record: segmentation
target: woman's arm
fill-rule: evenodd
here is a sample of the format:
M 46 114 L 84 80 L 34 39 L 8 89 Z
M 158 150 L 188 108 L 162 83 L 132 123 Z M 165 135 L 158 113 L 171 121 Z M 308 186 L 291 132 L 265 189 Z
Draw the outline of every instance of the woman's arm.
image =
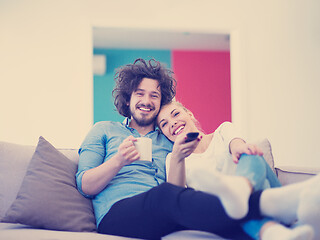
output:
M 184 187 L 186 186 L 185 160 L 185 158 L 189 156 L 194 151 L 197 146 L 199 142 L 197 139 L 193 141 L 185 143 L 186 137 L 187 136 L 183 135 L 178 137 L 177 137 L 173 147 L 172 153 L 168 155 L 167 160 L 170 164 L 167 164 L 167 181 L 173 184 Z
M 250 155 L 258 155 L 262 156 L 263 154 L 262 150 L 254 144 L 250 144 L 246 143 L 243 139 L 239 138 L 236 138 L 232 139 L 229 145 L 230 152 L 232 155 L 233 161 L 237 164 L 240 158 L 243 153 Z
M 171 183 L 175 185 L 185 187 L 186 185 L 185 163 L 185 159 L 178 161 L 177 161 L 175 157 L 171 158 L 172 157 L 171 153 L 167 158 L 166 161 L 169 161 L 169 164 L 167 164 L 167 182 Z
M 233 162 L 238 163 L 240 156 L 244 153 L 248 154 L 249 155 L 263 155 L 263 152 L 256 145 L 247 143 L 241 135 L 239 130 L 233 123 L 229 122 L 224 122 L 216 129 L 216 133 L 220 135 L 221 138 L 225 144 L 225 146 L 229 148 L 229 153 L 231 154 Z

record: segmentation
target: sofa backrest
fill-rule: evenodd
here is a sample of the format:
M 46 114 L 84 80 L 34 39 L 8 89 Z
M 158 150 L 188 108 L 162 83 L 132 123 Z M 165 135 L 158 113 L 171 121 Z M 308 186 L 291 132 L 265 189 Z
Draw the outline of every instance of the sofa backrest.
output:
M 0 220 L 3 218 L 6 212 L 9 208 L 15 199 L 17 195 L 28 167 L 30 161 L 32 157 L 35 150 L 35 146 L 29 146 L 16 144 L 5 142 L 0 142 Z M 255 143 L 260 147 L 264 153 L 264 157 L 274 172 L 274 162 L 271 149 L 271 145 L 267 139 L 263 139 L 263 140 Z M 56 148 L 61 152 L 73 162 L 78 163 L 79 158 L 78 153 L 78 149 L 68 149 Z
M 9 208 L 15 199 L 17 195 L 28 167 L 30 161 L 33 155 L 35 150 L 35 146 L 29 146 L 16 144 L 0 141 L 0 220 L 3 218 L 6 212 Z M 61 152 L 67 157 L 74 162 L 77 163 L 79 158 L 77 153 L 78 149 L 62 149 L 56 148 Z

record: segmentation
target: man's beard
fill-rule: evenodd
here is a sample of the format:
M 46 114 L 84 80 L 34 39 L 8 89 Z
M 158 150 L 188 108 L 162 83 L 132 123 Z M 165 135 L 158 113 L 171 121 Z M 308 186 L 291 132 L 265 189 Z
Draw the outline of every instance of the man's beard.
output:
M 155 120 L 157 116 L 156 115 L 152 116 L 149 118 L 140 118 L 135 115 L 135 113 L 132 113 L 131 115 L 133 120 L 140 126 L 143 127 L 148 126 L 154 124 Z
M 157 116 L 157 114 L 155 114 L 148 117 L 150 118 L 144 117 L 139 117 L 139 114 L 136 112 L 138 111 L 137 108 L 145 105 L 140 105 L 136 107 L 136 111 L 133 111 L 130 109 L 132 119 L 139 125 L 137 126 L 145 127 L 154 124 Z M 147 107 L 149 107 L 154 110 L 154 108 L 148 105 Z

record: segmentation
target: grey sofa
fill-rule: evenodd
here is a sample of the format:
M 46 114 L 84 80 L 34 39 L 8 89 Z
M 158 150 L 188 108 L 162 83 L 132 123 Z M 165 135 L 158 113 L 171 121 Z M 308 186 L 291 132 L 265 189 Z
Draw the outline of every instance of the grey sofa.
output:
M 32 226 L 23 224 L 25 220 L 21 220 L 7 221 L 5 216 L 9 211 L 15 201 L 22 201 L 23 204 L 15 209 L 24 208 L 28 209 L 28 204 L 24 204 L 23 194 L 21 196 L 21 188 L 25 185 L 27 169 L 29 171 L 31 158 L 34 162 L 36 146 L 28 146 L 5 142 L 0 142 L 0 233 L 0 240 L 17 240 L 21 239 L 26 240 L 30 239 L 35 240 L 39 239 L 46 240 L 70 240 L 75 239 L 79 240 L 86 239 L 97 240 L 104 239 L 108 240 L 115 239 L 133 239 L 115 236 L 98 234 L 92 229 L 87 231 L 84 229 L 75 231 L 71 229 L 61 229 L 53 227 L 43 227 L 40 222 Z M 278 176 L 283 185 L 304 180 L 319 172 L 319 169 L 307 169 L 288 167 L 275 168 L 270 143 L 266 138 L 258 144 L 264 152 L 264 157 Z M 163 240 L 184 239 L 223 239 L 213 234 L 196 231 L 181 231 L 164 237 Z M 76 166 L 78 161 L 77 149 L 56 149 L 61 153 Z M 44 194 L 48 197 L 56 189 L 50 189 Z M 61 224 L 60 215 L 62 214 L 57 212 L 57 222 Z M 84 202 L 86 209 L 90 210 L 90 203 Z M 41 154 L 40 158 L 47 158 L 52 155 Z M 74 169 L 70 172 L 71 180 L 74 176 Z M 91 215 L 88 221 L 92 221 L 93 214 L 91 209 Z M 42 216 L 46 221 L 50 216 Z M 55 211 L 50 217 L 55 216 Z M 34 215 L 38 214 L 35 210 Z M 40 201 L 39 205 L 43 205 Z M 68 193 L 64 193 L 66 196 Z

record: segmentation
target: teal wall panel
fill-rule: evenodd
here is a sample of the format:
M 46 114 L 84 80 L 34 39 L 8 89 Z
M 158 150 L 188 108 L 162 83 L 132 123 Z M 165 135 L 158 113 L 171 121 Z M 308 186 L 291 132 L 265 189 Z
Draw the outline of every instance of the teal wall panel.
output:
M 171 68 L 171 50 L 149 50 L 107 49 L 94 49 L 94 54 L 102 54 L 106 55 L 107 64 L 106 69 L 106 74 L 102 76 L 94 75 L 94 95 L 94 123 L 101 121 L 123 121 L 124 117 L 119 114 L 118 113 L 113 103 L 112 91 L 115 85 L 114 79 L 115 71 L 118 68 L 129 63 L 133 63 L 135 59 L 142 58 L 148 60 L 153 58 L 167 65 L 167 67 Z

